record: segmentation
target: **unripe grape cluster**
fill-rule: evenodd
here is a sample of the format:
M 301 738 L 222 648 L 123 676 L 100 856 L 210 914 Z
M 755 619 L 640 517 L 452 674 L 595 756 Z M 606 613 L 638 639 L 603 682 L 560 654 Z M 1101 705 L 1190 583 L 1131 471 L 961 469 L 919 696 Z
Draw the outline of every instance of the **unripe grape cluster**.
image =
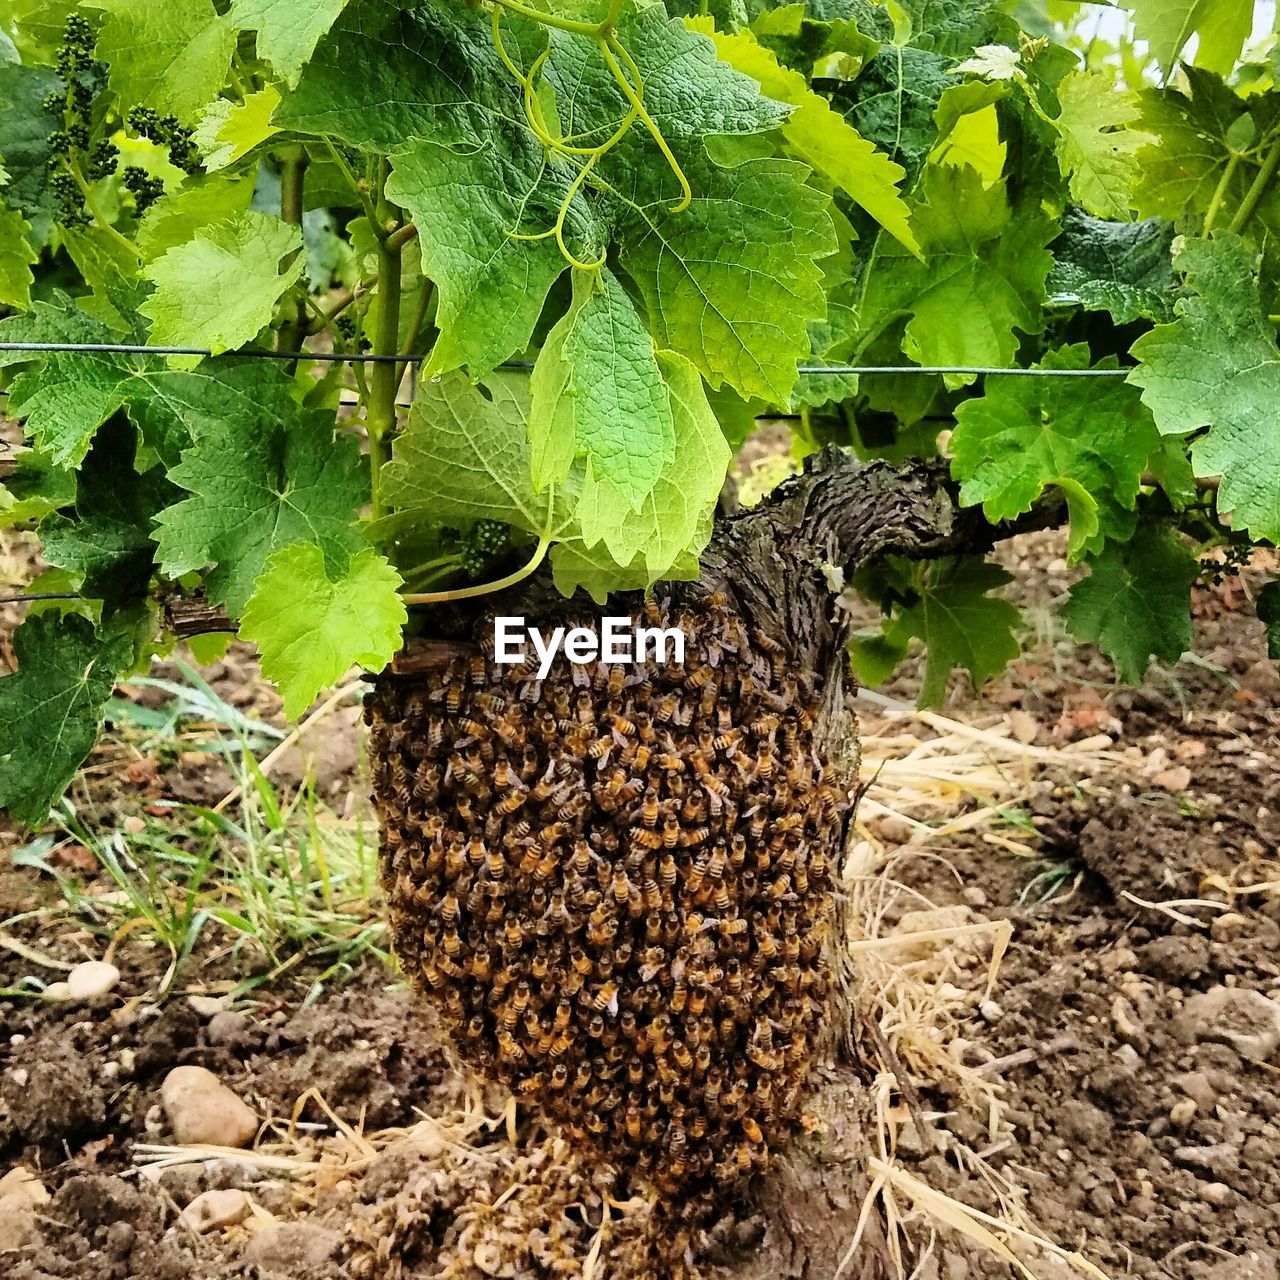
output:
M 471 526 L 463 540 L 461 567 L 464 573 L 472 579 L 479 579 L 485 576 L 492 561 L 506 551 L 509 545 L 509 527 L 500 521 L 481 519 Z

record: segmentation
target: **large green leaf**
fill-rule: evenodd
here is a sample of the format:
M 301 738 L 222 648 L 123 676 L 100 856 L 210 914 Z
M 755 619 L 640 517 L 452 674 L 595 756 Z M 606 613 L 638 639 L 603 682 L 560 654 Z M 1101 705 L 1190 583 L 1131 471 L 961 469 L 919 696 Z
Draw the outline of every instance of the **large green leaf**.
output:
M 741 394 L 787 405 L 799 362 L 809 351 L 808 323 L 826 318 L 826 302 L 818 260 L 837 249 L 828 197 L 803 183 L 804 167 L 790 160 L 759 157 L 725 168 L 707 160 L 687 169 L 694 193 L 690 207 L 679 213 L 653 208 L 624 241 L 621 264 L 642 292 L 658 344 L 690 359 L 714 389 L 726 382 Z
M 92 6 L 107 13 L 97 39 L 97 55 L 109 64 L 110 84 L 124 107 L 144 104 L 158 111 L 173 113 L 186 123 L 194 123 L 199 110 L 219 94 L 228 75 L 237 35 L 232 21 L 217 10 L 211 0 L 90 0 Z
M 300 412 L 288 426 L 248 413 L 207 424 L 170 474 L 170 479 L 193 495 L 162 512 L 156 521 L 161 569 L 172 577 L 203 569 L 209 598 L 239 615 L 270 555 L 297 541 L 319 545 L 331 570 L 340 571 L 361 543 L 355 517 L 368 496 L 368 481 L 355 437 L 335 434 L 330 412 Z
M 1063 614 L 1075 636 L 1098 646 L 1114 662 L 1122 678 L 1135 683 L 1143 678 L 1152 655 L 1173 663 L 1191 645 L 1192 631 L 1188 590 L 1198 571 L 1197 561 L 1176 536 L 1158 525 L 1140 525 L 1130 541 L 1109 544 L 1089 562 L 1090 576 L 1073 586 Z
M 1231 70 L 1253 25 L 1254 6 L 1246 0 L 1127 0 L 1126 6 L 1134 12 L 1135 38 L 1147 41 L 1151 55 L 1166 74 L 1171 72 L 1193 33 L 1199 36 L 1195 64 L 1225 75 Z
M 1124 221 L 1129 217 L 1131 200 L 1130 190 L 1138 172 L 1136 152 L 1154 141 L 1153 136 L 1127 127 L 1139 117 L 1139 108 L 1131 95 L 1117 92 L 1111 77 L 1101 74 L 1079 74 L 1068 77 L 1058 89 L 1061 110 L 1057 123 L 1060 134 L 1057 149 L 1060 164 L 1070 178 L 1070 188 L 1073 199 L 1092 215 Z
M 1131 223 L 1103 221 L 1071 209 L 1062 218 L 1062 233 L 1050 246 L 1055 260 L 1047 285 L 1049 306 L 1077 305 L 1087 310 L 1108 310 L 1117 324 L 1126 324 L 1138 319 L 1170 320 L 1176 295 L 1172 258 L 1173 227 L 1160 218 Z
M 1197 476 L 1221 476 L 1217 509 L 1231 515 L 1235 529 L 1247 529 L 1255 538 L 1280 539 L 1280 431 L 1276 431 L 1276 409 L 1280 402 L 1280 358 L 1273 327 L 1261 303 L 1249 248 L 1237 237 L 1219 233 L 1213 240 L 1188 240 L 1176 261 L 1190 291 L 1176 306 L 1177 318 L 1140 337 L 1131 350 L 1141 362 L 1128 379 L 1139 386 L 1161 432 L 1175 435 L 1210 428 L 1192 443 L 1191 455 Z
M 336 576 L 331 573 L 322 549 L 313 543 L 298 543 L 279 550 L 270 558 L 245 609 L 239 635 L 258 646 L 264 674 L 280 687 L 286 717 L 297 718 L 322 689 L 338 681 L 354 664 L 374 672 L 383 669 L 399 649 L 408 614 L 399 593 L 402 580 L 386 559 L 367 547 L 355 553 Z
M 277 301 L 300 277 L 305 265 L 300 230 L 268 214 L 252 211 L 202 229 L 188 242 L 172 247 L 145 267 L 145 275 L 157 286 L 139 310 L 152 320 L 151 341 L 158 345 L 209 347 L 214 354 L 243 345 L 270 323 Z
M 45 97 L 59 90 L 62 83 L 50 68 L 0 61 L 0 154 L 9 178 L 4 190 L 4 202 L 32 220 L 48 215 L 55 205 L 49 189 L 50 165 L 49 135 L 55 126 L 53 118 L 42 110 Z
M 25 308 L 30 304 L 30 287 L 34 279 L 30 268 L 39 260 L 26 237 L 31 228 L 21 214 L 0 206 L 0 307 Z
M 50 565 L 70 571 L 79 579 L 84 596 L 104 601 L 104 617 L 145 594 L 154 566 L 155 545 L 152 539 L 152 522 L 157 513 L 178 495 L 159 466 L 140 475 L 134 466 L 136 430 L 118 417 L 100 431 L 77 476 L 74 517 L 58 514 L 49 517 L 40 526 L 42 556 Z
M 234 0 L 230 12 L 230 20 L 239 27 L 257 31 L 257 52 L 273 64 L 290 86 L 296 86 L 301 70 L 313 52 L 318 41 L 332 27 L 348 0 L 309 0 L 304 5 L 292 0 Z
M 129 664 L 133 648 L 124 637 L 98 638 L 90 621 L 78 616 L 43 615 L 29 617 L 14 634 L 13 644 L 18 670 L 0 679 L 0 807 L 19 823 L 30 826 L 41 823 L 99 737 L 104 707 L 119 673 Z
M 1144 468 L 1161 441 L 1148 411 L 1135 391 L 1123 378 L 1045 377 L 989 377 L 982 396 L 965 401 L 956 410 L 956 426 L 950 441 L 953 475 L 961 481 L 961 501 L 966 505 L 980 505 L 991 522 L 1007 521 L 1029 510 L 1047 487 L 1058 486 L 1066 493 L 1071 516 L 1071 549 L 1077 554 L 1097 536 L 1127 535 Z M 1088 346 L 1079 344 L 1049 352 L 1038 366 L 1047 370 L 1082 370 L 1091 367 Z M 1114 358 L 1098 367 L 1117 368 Z
M 1038 210 L 1025 209 L 1013 214 L 1001 183 L 986 187 L 971 167 L 930 166 L 925 169 L 911 223 L 926 256 L 920 262 L 894 243 L 882 244 L 866 289 L 863 324 L 874 333 L 904 315 L 908 316 L 902 350 L 921 365 L 1012 365 L 1018 348 L 1018 332 L 1037 332 L 1041 323 L 1040 308 L 1052 259 L 1045 247 L 1053 237 L 1054 227 Z

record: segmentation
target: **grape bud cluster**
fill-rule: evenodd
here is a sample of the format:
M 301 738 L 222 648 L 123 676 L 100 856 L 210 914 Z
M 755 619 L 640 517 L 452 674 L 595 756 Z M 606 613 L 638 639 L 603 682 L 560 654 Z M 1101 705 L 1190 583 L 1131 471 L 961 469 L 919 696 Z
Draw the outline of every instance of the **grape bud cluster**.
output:
M 182 126 L 175 115 L 158 113 L 152 108 L 145 106 L 137 106 L 130 111 L 127 120 L 130 128 L 139 135 L 159 145 L 168 147 L 170 162 L 190 174 L 197 172 L 201 169 L 199 154 L 194 144 L 192 130 Z
M 472 526 L 464 537 L 461 563 L 462 571 L 474 580 L 484 576 L 492 560 L 507 550 L 509 543 L 509 527 L 500 521 L 481 519 Z
M 107 176 L 115 171 L 119 152 L 113 144 L 105 140 L 92 147 L 90 116 L 95 94 L 94 84 L 102 79 L 103 69 L 95 57 L 96 41 L 92 25 L 81 13 L 68 16 L 54 64 L 64 88 L 46 95 L 42 103 L 45 113 L 61 118 L 62 126 L 51 131 L 48 138 L 50 178 L 48 187 L 58 206 L 58 219 L 66 227 L 86 226 L 89 220 L 85 207 L 84 194 L 74 168 L 83 161 L 83 176 L 91 181 Z

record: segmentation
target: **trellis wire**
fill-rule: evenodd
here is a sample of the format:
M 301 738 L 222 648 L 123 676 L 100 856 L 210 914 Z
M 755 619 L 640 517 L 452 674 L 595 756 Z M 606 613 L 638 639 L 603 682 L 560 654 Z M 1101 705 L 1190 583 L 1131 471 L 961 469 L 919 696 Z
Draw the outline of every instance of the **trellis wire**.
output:
M 798 365 L 798 376 L 845 375 L 948 375 L 1070 377 L 1126 377 L 1131 370 L 1127 368 L 1077 369 L 1049 369 L 964 365 L 907 366 L 838 364 L 834 365 Z M 0 352 L 75 353 L 174 356 L 208 358 L 215 354 L 209 348 L 113 343 L 0 342 Z M 418 364 L 429 358 L 426 354 L 391 354 L 288 351 L 248 348 L 223 354 L 239 357 L 289 361 L 306 360 L 324 363 Z M 535 362 L 524 360 L 510 360 L 497 367 L 502 369 L 530 370 Z

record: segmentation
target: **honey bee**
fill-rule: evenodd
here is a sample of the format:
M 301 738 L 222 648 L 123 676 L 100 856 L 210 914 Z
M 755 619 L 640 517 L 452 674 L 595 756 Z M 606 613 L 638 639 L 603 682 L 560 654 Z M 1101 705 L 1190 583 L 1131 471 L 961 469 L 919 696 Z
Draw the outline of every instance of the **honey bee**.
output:
M 676 712 L 678 700 L 674 693 L 668 693 L 659 699 L 653 710 L 653 719 L 659 723 L 665 723 L 671 719 Z
M 595 992 L 590 1003 L 590 1008 L 597 1013 L 608 1012 L 615 1017 L 618 1010 L 618 984 L 614 982 L 607 982 Z
M 680 840 L 681 831 L 678 820 L 674 818 L 669 818 L 664 825 L 661 838 L 661 844 L 668 849 L 676 847 Z
M 664 843 L 663 834 L 643 827 L 632 827 L 630 831 L 630 838 L 633 844 L 648 850 L 656 850 L 662 847 Z
M 523 941 L 523 929 L 518 918 L 511 916 L 506 921 L 503 936 L 503 942 L 506 947 L 513 950 L 521 946 Z

